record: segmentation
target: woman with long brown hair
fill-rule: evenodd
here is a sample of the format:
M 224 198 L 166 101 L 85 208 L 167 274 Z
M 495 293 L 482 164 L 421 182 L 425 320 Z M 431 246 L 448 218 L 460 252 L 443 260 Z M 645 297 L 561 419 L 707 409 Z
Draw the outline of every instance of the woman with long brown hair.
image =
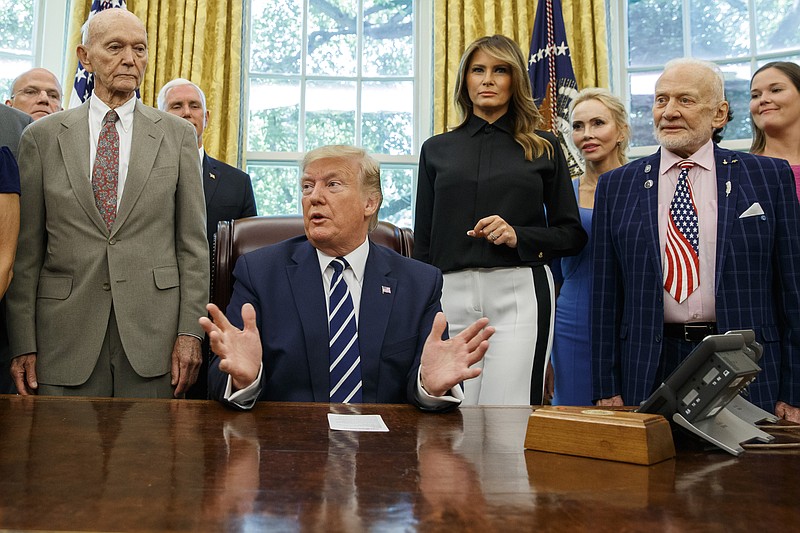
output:
M 463 122 L 456 128 L 425 141 L 421 151 L 416 203 L 414 257 L 439 267 L 445 273 L 442 303 L 453 336 L 480 316 L 488 316 L 496 331 L 482 363 L 482 375 L 465 383 L 465 404 L 542 404 L 544 374 L 552 343 L 554 295 L 553 280 L 547 262 L 554 258 L 577 253 L 586 243 L 565 159 L 554 135 L 540 130 L 541 117 L 532 98 L 525 58 L 517 43 L 502 35 L 485 36 L 471 43 L 462 55 L 454 95 Z

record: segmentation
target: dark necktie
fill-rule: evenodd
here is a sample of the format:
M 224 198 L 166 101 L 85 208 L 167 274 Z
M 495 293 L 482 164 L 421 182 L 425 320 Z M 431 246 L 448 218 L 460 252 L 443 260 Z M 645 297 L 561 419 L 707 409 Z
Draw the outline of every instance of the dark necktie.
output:
M 110 110 L 104 117 L 98 141 L 94 166 L 92 173 L 92 186 L 97 208 L 110 233 L 115 219 L 117 207 L 117 195 L 119 168 L 119 136 L 115 126 L 118 116 L 114 110 Z
M 664 288 L 680 304 L 696 290 L 699 284 L 699 247 L 698 216 L 693 197 L 693 191 L 688 179 L 688 171 L 696 164 L 689 160 L 684 160 L 677 164 L 681 168 L 673 198 L 670 205 L 665 252 L 664 277 Z
M 342 273 L 349 265 L 343 257 L 338 257 L 329 264 L 335 270 L 331 281 L 329 301 L 329 325 L 330 399 L 331 403 L 360 403 L 362 399 L 362 387 L 359 346 L 357 332 L 357 327 L 353 301 Z

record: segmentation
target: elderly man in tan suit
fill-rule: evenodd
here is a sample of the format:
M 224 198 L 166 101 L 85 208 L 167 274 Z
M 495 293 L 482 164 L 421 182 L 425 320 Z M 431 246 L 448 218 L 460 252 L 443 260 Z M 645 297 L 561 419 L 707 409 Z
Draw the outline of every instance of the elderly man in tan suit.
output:
M 209 281 L 204 198 L 194 130 L 187 121 L 142 105 L 135 97 L 148 60 L 146 31 L 140 20 L 123 9 L 107 9 L 90 18 L 77 52 L 82 65 L 96 76 L 93 96 L 80 107 L 39 119 L 25 132 L 20 143 L 22 227 L 14 280 L 7 296 L 12 364 L 10 369 L 19 393 L 139 397 L 180 397 L 195 380 L 201 359 L 200 344 L 203 333 L 195 318 L 205 313 Z

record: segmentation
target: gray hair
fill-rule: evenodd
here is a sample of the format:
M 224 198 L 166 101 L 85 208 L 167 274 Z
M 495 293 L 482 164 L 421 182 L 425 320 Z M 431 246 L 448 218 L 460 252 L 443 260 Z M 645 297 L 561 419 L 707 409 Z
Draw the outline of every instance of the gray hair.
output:
M 360 169 L 360 185 L 369 194 L 376 194 L 378 199 L 378 206 L 369 223 L 369 231 L 374 230 L 378 223 L 378 216 L 383 197 L 381 188 L 380 171 L 380 164 L 362 148 L 346 145 L 330 145 L 317 148 L 308 152 L 302 160 L 300 169 L 302 174 L 307 166 L 320 159 L 332 158 L 352 160 L 358 164 Z
M 671 59 L 665 65 L 662 73 L 679 66 L 692 66 L 705 69 L 712 73 L 714 77 L 710 80 L 712 92 L 712 96 L 716 99 L 713 103 L 715 105 L 725 101 L 724 90 L 724 84 L 725 80 L 724 75 L 718 65 L 712 62 L 695 58 L 687 57 Z
M 207 109 L 206 102 L 206 98 L 204 93 L 200 87 L 194 83 L 184 78 L 176 78 L 166 83 L 160 90 L 157 97 L 157 105 L 159 110 L 166 111 L 166 100 L 168 91 L 175 87 L 187 85 L 194 87 L 200 97 L 204 114 Z

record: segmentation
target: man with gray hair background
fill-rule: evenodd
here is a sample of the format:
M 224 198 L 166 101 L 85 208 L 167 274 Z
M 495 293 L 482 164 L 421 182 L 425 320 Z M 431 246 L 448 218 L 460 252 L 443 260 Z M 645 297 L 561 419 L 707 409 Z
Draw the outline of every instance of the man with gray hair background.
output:
M 203 179 L 207 218 L 207 234 L 210 250 L 213 250 L 213 239 L 220 221 L 256 216 L 257 213 L 251 179 L 248 174 L 208 155 L 203 148 L 203 135 L 210 117 L 210 112 L 207 108 L 205 95 L 199 86 L 184 78 L 177 78 L 166 83 L 159 92 L 157 102 L 159 109 L 188 120 L 194 127 L 197 133 L 197 143 L 202 163 Z
M 656 85 L 652 111 L 659 152 L 602 175 L 597 188 L 593 223 L 594 263 L 592 318 L 593 394 L 599 405 L 637 405 L 651 394 L 707 335 L 751 328 L 764 350 L 757 379 L 749 387 L 749 399 L 761 408 L 800 423 L 800 299 L 800 206 L 795 195 L 793 175 L 786 161 L 726 150 L 712 143 L 713 131 L 726 123 L 729 105 L 724 99 L 724 79 L 718 67 L 710 62 L 684 58 L 668 62 Z

